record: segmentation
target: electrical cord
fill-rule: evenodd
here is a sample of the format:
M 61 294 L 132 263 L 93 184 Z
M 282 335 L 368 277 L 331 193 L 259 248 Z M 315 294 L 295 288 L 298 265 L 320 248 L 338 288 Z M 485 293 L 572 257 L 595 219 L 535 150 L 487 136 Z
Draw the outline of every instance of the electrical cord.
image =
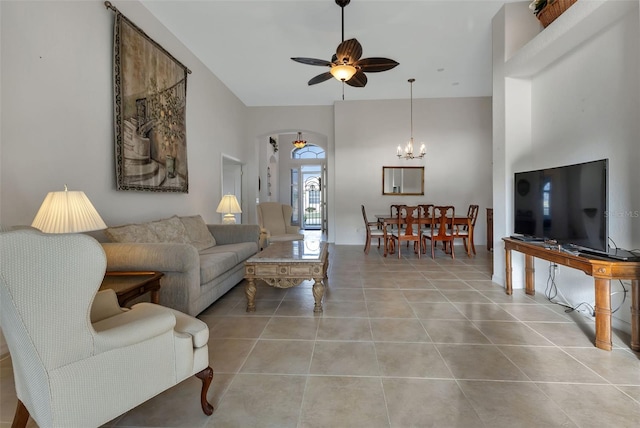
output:
M 592 317 L 595 316 L 595 311 L 594 307 L 590 304 L 586 302 L 581 302 L 581 303 L 574 307 L 570 307 L 569 309 L 565 310 L 565 313 L 570 313 L 574 311 L 576 311 L 583 305 L 589 308 L 589 313 Z
M 640 255 L 640 249 L 636 248 L 637 249 L 627 250 L 631 253 L 633 253 L 637 255 Z M 614 240 L 613 239 L 609 237 L 608 239 L 610 240 L 613 245 L 613 247 L 616 251 L 618 248 L 618 247 Z
M 549 269 L 549 273 L 546 286 L 545 293 L 545 297 L 552 303 L 552 299 L 556 298 L 557 294 L 557 288 L 555 284 L 555 269 L 556 265 L 550 261 Z
M 555 300 L 560 293 L 557 287 L 556 280 L 556 274 L 557 264 L 550 262 L 549 267 L 549 272 L 546 286 L 544 294 L 548 301 L 552 303 L 557 304 L 566 308 L 565 313 L 570 313 L 577 310 L 582 306 L 587 307 L 591 316 L 595 317 L 595 309 L 589 302 L 582 302 L 575 306 Z M 619 293 L 623 293 L 623 297 L 620 303 L 611 313 L 616 313 L 623 305 L 626 300 L 628 291 L 621 279 L 617 281 L 621 284 L 622 291 L 616 291 L 611 293 L 611 296 Z M 566 298 L 562 297 L 566 303 Z
M 595 317 L 595 309 L 589 302 L 582 302 L 575 306 L 555 300 L 558 296 L 559 293 L 566 302 L 566 298 L 559 292 L 556 282 L 556 274 L 557 264 L 550 262 L 549 267 L 549 271 L 545 290 L 544 294 L 548 301 L 552 303 L 557 304 L 566 308 L 565 313 L 570 313 L 578 310 L 583 306 L 588 308 L 589 314 L 593 317 Z M 626 300 L 627 294 L 629 290 L 626 288 L 622 280 L 618 280 L 623 290 L 611 292 L 611 296 L 616 294 L 623 293 L 623 297 L 620 303 L 611 313 L 616 313 L 623 305 Z M 614 240 L 609 237 L 614 249 L 618 248 Z M 640 254 L 640 249 L 629 250 L 629 251 Z
M 547 286 L 545 290 L 545 296 L 549 302 L 553 303 L 566 308 L 572 309 L 570 305 L 557 301 L 553 300 L 558 296 L 559 292 L 555 282 L 555 270 L 557 267 L 556 263 L 550 262 L 549 269 L 549 275 L 547 281 Z M 565 301 L 567 300 L 562 296 Z
M 612 310 L 612 314 L 616 312 L 621 308 L 624 303 L 625 302 L 628 291 L 624 285 L 625 284 L 621 281 L 623 280 L 618 280 L 622 288 L 623 298 L 621 302 L 616 309 Z M 621 292 L 614 292 L 610 294 L 612 295 L 612 296 Z

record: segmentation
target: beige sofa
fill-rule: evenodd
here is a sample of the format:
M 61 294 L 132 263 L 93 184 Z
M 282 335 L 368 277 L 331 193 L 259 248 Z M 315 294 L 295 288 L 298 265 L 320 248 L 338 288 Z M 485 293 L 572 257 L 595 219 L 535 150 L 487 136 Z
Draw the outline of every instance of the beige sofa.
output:
M 200 313 L 242 280 L 244 276 L 244 261 L 258 252 L 260 229 L 258 225 L 237 225 L 205 224 L 201 216 L 175 217 L 146 223 L 134 224 L 108 228 L 103 232 L 104 236 L 94 233 L 90 234 L 101 241 L 107 257 L 107 271 L 159 271 L 164 273 L 161 283 L 160 294 L 160 304 L 194 316 Z

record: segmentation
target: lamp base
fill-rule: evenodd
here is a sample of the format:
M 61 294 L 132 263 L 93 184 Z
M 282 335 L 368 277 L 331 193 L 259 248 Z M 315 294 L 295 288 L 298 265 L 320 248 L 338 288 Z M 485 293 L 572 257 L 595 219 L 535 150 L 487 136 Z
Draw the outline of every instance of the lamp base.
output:
M 225 214 L 222 220 L 222 224 L 236 224 L 235 214 L 234 216 L 234 214 L 228 213 L 229 214 Z

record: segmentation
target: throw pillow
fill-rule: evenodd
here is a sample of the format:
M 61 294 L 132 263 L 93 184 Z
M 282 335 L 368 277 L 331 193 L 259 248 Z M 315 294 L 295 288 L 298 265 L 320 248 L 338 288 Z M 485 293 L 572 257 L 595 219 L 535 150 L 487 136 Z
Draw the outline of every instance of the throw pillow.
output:
M 196 216 L 179 217 L 185 228 L 186 232 L 191 244 L 195 246 L 200 251 L 204 249 L 212 247 L 216 245 L 215 239 L 208 229 L 204 220 L 200 215 L 194 215 Z
M 190 241 L 185 228 L 183 224 L 177 216 L 173 216 L 173 217 L 147 223 L 148 227 L 158 236 L 159 242 L 168 243 L 190 243 Z
M 107 237 L 113 242 L 128 243 L 156 243 L 161 242 L 157 234 L 145 224 L 132 224 L 107 228 L 104 232 Z

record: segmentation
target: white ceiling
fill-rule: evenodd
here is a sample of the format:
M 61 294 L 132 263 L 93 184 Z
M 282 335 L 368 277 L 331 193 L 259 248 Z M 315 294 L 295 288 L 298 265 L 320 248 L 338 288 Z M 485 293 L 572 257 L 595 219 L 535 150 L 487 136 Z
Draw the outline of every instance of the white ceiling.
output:
M 309 57 L 330 60 L 341 40 L 341 8 L 332 0 L 142 0 L 142 4 L 183 43 L 247 106 L 331 105 L 342 98 L 343 84 L 333 79 L 311 86 L 307 85 L 308 80 L 328 69 L 294 62 L 290 57 Z M 389 71 L 378 73 L 367 73 L 368 83 L 363 89 L 344 85 L 344 100 L 404 99 L 410 96 L 409 78 L 415 78 L 413 98 L 490 96 L 492 83 L 491 20 L 506 1 L 474 0 L 412 0 L 353 0 L 344 9 L 345 39 L 356 38 L 363 46 L 363 57 L 388 57 L 401 64 Z

